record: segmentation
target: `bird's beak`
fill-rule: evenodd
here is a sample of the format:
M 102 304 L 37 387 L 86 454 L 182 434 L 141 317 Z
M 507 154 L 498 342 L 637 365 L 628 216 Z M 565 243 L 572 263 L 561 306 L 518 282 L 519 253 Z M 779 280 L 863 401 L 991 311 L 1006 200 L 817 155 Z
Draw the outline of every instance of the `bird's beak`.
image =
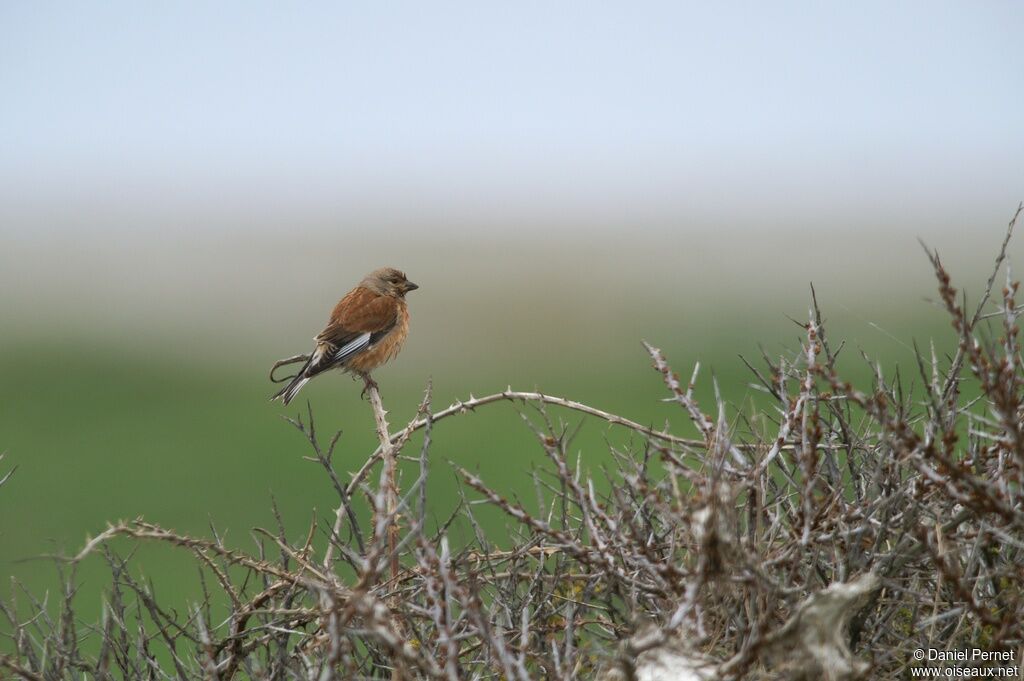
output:
M 410 281 L 406 281 L 405 284 L 405 289 L 407 292 L 416 290 L 420 287 L 418 285 Z

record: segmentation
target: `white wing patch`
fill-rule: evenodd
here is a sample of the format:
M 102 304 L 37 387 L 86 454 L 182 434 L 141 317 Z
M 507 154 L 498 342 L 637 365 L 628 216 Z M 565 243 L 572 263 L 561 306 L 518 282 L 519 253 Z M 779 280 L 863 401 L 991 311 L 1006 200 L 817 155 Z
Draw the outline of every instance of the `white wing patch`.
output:
M 368 346 L 370 342 L 371 333 L 367 332 L 357 337 L 337 350 L 334 356 L 334 361 L 340 363 L 345 361 Z

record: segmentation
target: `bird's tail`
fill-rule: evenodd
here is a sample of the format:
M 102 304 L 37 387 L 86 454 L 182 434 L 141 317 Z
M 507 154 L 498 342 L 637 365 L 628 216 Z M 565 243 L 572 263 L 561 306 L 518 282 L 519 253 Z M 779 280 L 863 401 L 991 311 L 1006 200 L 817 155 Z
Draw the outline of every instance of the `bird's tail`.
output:
M 270 399 L 273 400 L 281 398 L 284 405 L 288 405 L 301 389 L 310 379 L 300 374 L 293 379 L 283 388 Z
M 288 384 L 272 397 L 271 401 L 280 398 L 285 406 L 287 406 L 311 377 L 306 375 L 306 370 L 311 362 L 307 361 L 303 367 Z

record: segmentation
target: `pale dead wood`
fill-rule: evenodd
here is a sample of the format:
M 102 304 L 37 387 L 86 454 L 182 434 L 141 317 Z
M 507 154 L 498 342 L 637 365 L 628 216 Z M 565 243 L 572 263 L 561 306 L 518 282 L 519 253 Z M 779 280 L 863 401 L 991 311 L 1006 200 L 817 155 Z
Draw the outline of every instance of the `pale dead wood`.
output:
M 1022 650 L 1024 639 L 1024 372 L 1019 335 L 1018 284 L 1008 275 L 1000 296 L 991 276 L 981 304 L 969 311 L 938 256 L 930 253 L 941 305 L 956 330 L 945 356 L 941 343 L 918 355 L 916 383 L 871 361 L 871 380 L 859 388 L 841 377 L 840 346 L 830 346 L 815 295 L 800 343 L 754 372 L 772 403 L 751 413 L 726 404 L 716 389 L 703 410 L 694 397 L 698 371 L 684 384 L 659 348 L 644 345 L 674 407 L 700 437 L 684 438 L 566 398 L 509 389 L 432 412 L 429 385 L 415 417 L 391 434 L 379 389 L 366 377 L 378 446 L 348 480 L 334 468 L 340 434 L 322 443 L 311 414 L 294 420 L 339 500 L 332 514 L 286 523 L 275 510 L 275 529 L 254 528 L 250 549 L 228 543 L 215 528 L 211 538 L 195 537 L 140 520 L 112 524 L 71 558 L 58 560 L 61 587 L 41 597 L 15 583 L 10 600 L 0 600 L 1 676 L 25 679 L 360 679 L 646 679 L 667 670 L 703 681 L 791 678 L 908 678 L 916 649 Z M 521 414 L 546 462 L 532 473 L 533 499 L 467 468 L 439 468 L 462 481 L 451 499 L 431 499 L 427 480 L 440 473 L 430 460 L 435 422 L 496 403 L 530 404 Z M 140 579 L 132 546 L 151 541 L 175 548 L 199 570 L 202 591 L 186 604 L 168 601 L 157 586 Z M 77 564 L 105 559 L 112 575 L 97 623 L 76 610 Z M 571 411 L 632 433 L 625 446 L 613 442 L 598 460 L 573 442 L 580 426 L 559 419 Z M 416 431 L 425 432 L 418 457 L 401 454 Z M 418 468 L 417 478 L 399 479 L 398 461 Z M 380 476 L 370 483 L 369 472 L 381 461 Z M 995 267 L 1005 267 L 1006 240 Z

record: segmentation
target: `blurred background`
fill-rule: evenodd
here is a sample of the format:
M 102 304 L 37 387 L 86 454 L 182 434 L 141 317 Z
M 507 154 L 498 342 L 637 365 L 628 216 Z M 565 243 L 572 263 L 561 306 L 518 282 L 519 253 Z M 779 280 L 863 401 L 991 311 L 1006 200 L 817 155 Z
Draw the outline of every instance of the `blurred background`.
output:
M 234 545 L 249 546 L 252 526 L 274 526 L 274 499 L 290 533 L 304 534 L 312 517 L 333 513 L 331 486 L 283 415 L 296 416 L 309 400 L 324 434 L 343 428 L 337 467 L 355 470 L 373 447 L 373 420 L 356 384 L 340 374 L 312 382 L 289 409 L 271 402 L 266 372 L 275 359 L 307 351 L 337 298 L 374 267 L 399 266 L 422 288 L 410 296 L 413 328 L 405 351 L 377 376 L 394 425 L 411 418 L 427 381 L 433 379 L 435 406 L 512 387 L 563 395 L 686 435 L 695 431 L 665 396 L 639 340 L 661 346 L 680 373 L 704 366 L 698 396 L 709 405 L 713 374 L 736 411 L 758 394 L 739 357 L 788 356 L 797 350 L 814 282 L 831 338 L 847 340 L 843 369 L 861 381 L 868 375 L 860 351 L 914 375 L 912 342 L 951 347 L 949 324 L 931 302 L 933 279 L 917 238 L 939 249 L 960 285 L 977 295 L 1024 187 L 1022 4 L 1014 2 L 714 3 L 311 3 L 297 10 L 269 3 L 3 3 L 0 7 L 0 349 L 0 474 L 18 468 L 0 492 L 0 576 L 14 576 L 38 597 L 59 584 L 43 554 L 75 552 L 108 522 L 137 517 L 206 536 L 212 523 Z M 456 501 L 448 459 L 478 471 L 507 493 L 525 490 L 539 451 L 511 405 L 497 405 L 438 425 L 433 439 L 435 512 L 443 518 Z M 136 564 L 159 590 L 185 603 L 197 600 L 196 579 L 170 551 L 147 547 Z M 596 469 L 625 434 L 588 421 L 577 444 L 585 467 Z M 81 611 L 99 605 L 104 569 L 97 559 L 82 567 Z

